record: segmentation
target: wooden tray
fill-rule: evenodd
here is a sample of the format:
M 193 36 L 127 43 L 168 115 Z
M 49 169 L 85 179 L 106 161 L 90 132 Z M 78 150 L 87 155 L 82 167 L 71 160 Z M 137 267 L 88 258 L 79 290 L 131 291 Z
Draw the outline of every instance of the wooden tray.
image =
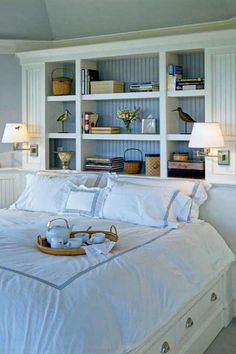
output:
M 46 237 L 39 235 L 37 237 L 37 246 L 39 250 L 43 252 L 51 255 L 62 256 L 84 255 L 86 254 L 85 250 L 83 248 L 71 249 L 55 249 L 51 248 L 49 243 L 47 241 Z M 76 234 L 83 233 L 88 233 L 90 238 L 93 234 L 98 233 L 104 233 L 106 238 L 110 240 L 110 241 L 117 242 L 118 240 L 118 236 L 116 227 L 112 224 L 109 231 L 101 230 L 94 230 L 78 231 L 74 231 L 70 233 L 70 238 L 74 238 Z

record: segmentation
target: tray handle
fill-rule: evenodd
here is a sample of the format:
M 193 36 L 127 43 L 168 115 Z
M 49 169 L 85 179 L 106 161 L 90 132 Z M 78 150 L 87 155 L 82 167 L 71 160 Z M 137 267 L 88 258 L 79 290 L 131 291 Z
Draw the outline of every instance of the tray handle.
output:
M 114 235 L 118 236 L 117 227 L 116 229 L 115 225 L 111 225 L 110 228 L 110 232 L 116 234 Z

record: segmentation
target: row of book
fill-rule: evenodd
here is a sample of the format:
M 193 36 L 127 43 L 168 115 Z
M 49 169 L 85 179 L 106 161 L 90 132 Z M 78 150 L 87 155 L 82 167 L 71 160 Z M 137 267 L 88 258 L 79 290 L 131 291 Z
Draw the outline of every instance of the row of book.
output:
M 171 65 L 168 65 L 168 76 L 167 81 L 168 91 L 183 90 L 191 90 L 204 89 L 205 85 L 204 78 L 200 77 L 187 78 L 183 78 L 183 67 L 180 65 L 169 64 Z
M 98 70 L 88 69 L 82 69 L 81 72 L 81 91 L 82 95 L 92 94 L 91 93 L 91 81 L 98 81 L 99 79 L 99 72 Z
M 103 171 L 114 172 L 123 171 L 124 165 L 124 161 L 123 157 L 105 157 L 97 156 L 93 156 L 91 157 L 87 157 L 86 159 L 85 168 L 86 170 L 95 171 Z
M 159 91 L 159 83 L 157 82 L 142 82 L 138 83 L 131 83 L 129 86 L 130 93 L 131 92 L 146 92 L 155 91 Z

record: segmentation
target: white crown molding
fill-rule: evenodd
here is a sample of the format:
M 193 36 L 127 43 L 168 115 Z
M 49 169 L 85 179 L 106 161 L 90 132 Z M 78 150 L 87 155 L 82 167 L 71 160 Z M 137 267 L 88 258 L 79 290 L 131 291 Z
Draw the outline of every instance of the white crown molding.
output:
M 204 32 L 225 30 L 226 29 L 236 29 L 236 17 L 227 20 L 219 21 L 197 24 L 163 28 L 139 31 L 120 33 L 116 34 L 93 36 L 73 39 L 59 40 L 49 40 L 45 41 L 35 40 L 5 40 L 7 39 L 0 40 L 0 54 L 13 54 L 19 52 L 24 52 L 45 49 L 69 47 L 96 44 L 100 44 L 112 42 L 125 41 L 139 39 L 146 39 L 156 37 L 161 38 L 159 37 L 172 36 L 182 34 L 190 34 Z
M 46 49 L 52 48 L 53 46 L 53 42 L 51 41 L 42 41 L 36 40 L 38 41 L 26 40 L 10 40 L 2 39 L 4 40 L 0 40 L 0 54 L 15 54 L 16 52 L 23 51 Z

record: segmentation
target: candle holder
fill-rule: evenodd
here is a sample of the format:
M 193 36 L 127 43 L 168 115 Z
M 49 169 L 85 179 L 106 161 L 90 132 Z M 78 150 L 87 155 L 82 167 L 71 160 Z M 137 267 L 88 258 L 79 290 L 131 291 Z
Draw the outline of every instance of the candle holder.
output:
M 62 165 L 62 169 L 66 170 L 70 169 L 69 165 L 72 158 L 74 152 L 72 151 L 58 151 L 57 153 Z

